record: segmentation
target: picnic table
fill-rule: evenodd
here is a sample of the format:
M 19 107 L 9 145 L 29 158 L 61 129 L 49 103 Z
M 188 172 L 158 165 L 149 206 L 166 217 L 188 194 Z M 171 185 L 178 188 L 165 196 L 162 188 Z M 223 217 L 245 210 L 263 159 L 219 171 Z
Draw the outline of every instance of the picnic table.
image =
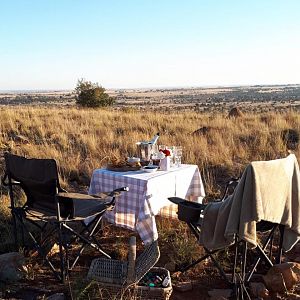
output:
M 156 225 L 155 216 L 159 214 L 169 217 L 176 217 L 177 205 L 173 205 L 167 198 L 175 196 L 198 202 L 205 196 L 204 188 L 200 173 L 197 165 L 192 165 L 184 164 L 179 167 L 172 168 L 168 171 L 157 171 L 152 173 L 148 173 L 142 170 L 126 172 L 117 172 L 108 170 L 103 168 L 94 170 L 92 176 L 89 190 L 89 194 L 95 194 L 108 191 L 125 186 L 129 186 L 129 192 L 122 193 L 116 201 L 115 209 L 106 212 L 105 217 L 110 223 L 132 230 L 137 231 L 144 243 L 146 244 L 150 243 L 158 238 L 157 226 Z

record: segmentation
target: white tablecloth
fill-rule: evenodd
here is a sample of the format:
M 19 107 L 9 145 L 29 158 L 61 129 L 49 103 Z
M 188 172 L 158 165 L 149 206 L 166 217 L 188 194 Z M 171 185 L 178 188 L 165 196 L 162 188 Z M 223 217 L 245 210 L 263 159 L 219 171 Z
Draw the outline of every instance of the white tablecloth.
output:
M 169 171 L 159 171 L 152 173 L 148 173 L 144 171 L 120 172 L 109 171 L 105 169 L 96 169 L 93 173 L 89 190 L 89 194 L 95 194 L 101 192 L 107 192 L 125 186 L 129 186 L 129 192 L 123 192 L 119 198 L 117 198 L 116 205 L 113 211 L 109 211 L 104 215 L 108 221 L 122 227 L 137 231 L 144 243 L 149 243 L 158 238 L 155 216 L 161 211 L 165 215 L 174 216 L 174 206 L 171 206 L 171 202 L 166 198 L 176 196 L 196 201 L 205 196 L 204 188 L 197 165 L 183 165 L 178 168 L 173 168 Z

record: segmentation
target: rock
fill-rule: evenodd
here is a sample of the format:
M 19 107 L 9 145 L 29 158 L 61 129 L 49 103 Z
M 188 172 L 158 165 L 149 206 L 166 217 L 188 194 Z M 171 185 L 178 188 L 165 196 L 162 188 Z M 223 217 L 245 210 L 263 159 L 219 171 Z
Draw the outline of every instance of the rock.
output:
M 208 295 L 209 295 L 211 300 L 218 300 L 229 299 L 230 296 L 231 298 L 232 290 L 230 289 L 212 289 L 214 290 L 208 291 Z
M 286 290 L 290 290 L 298 281 L 300 277 L 300 264 L 287 262 L 289 263 L 278 264 L 271 267 L 267 274 L 263 277 L 263 279 L 268 289 L 273 292 L 286 292 Z
M 237 107 L 233 107 L 230 111 L 228 115 L 228 118 L 233 118 L 242 117 L 243 115 L 242 111 Z
M 189 282 L 183 282 L 179 283 L 174 286 L 174 289 L 178 291 L 183 292 L 189 291 L 193 289 L 193 286 L 191 281 L 187 281 Z
M 65 300 L 65 295 L 62 293 L 57 293 L 55 294 L 54 294 L 46 298 L 46 300 Z
M 7 282 L 14 282 L 19 280 L 23 278 L 26 273 L 27 267 L 26 269 L 25 260 L 23 254 L 16 252 L 9 252 L 11 253 L 7 253 L 0 255 L 0 281 Z
M 264 299 L 269 297 L 269 292 L 263 283 L 259 282 L 251 282 L 250 284 L 250 288 L 251 294 L 255 297 L 261 298 Z

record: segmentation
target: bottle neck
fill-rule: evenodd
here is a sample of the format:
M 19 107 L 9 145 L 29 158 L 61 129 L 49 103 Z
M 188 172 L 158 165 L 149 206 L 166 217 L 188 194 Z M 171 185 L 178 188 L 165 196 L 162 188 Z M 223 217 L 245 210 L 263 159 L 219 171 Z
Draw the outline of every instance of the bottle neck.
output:
M 156 144 L 159 137 L 159 135 L 155 135 L 151 141 L 150 140 L 149 144 L 154 144 L 152 145 Z

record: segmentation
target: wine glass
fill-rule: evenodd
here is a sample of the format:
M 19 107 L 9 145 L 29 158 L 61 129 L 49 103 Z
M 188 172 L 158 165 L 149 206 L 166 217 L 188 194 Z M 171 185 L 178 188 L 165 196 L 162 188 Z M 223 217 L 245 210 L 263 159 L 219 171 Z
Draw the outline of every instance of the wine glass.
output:
M 181 165 L 182 151 L 182 147 L 180 146 L 175 146 L 174 149 L 174 160 L 175 166 L 180 167 Z

